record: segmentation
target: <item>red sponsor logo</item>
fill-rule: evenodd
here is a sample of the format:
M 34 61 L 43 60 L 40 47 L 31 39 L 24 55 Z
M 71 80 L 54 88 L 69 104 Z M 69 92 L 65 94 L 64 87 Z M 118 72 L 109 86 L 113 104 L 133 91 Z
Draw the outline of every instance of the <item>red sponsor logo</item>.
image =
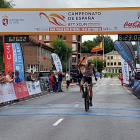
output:
M 4 15 L 2 20 L 2 24 L 5 26 L 9 25 L 8 24 L 8 16 Z
M 140 28 L 140 22 L 138 21 L 133 22 L 135 23 L 129 23 L 128 21 L 124 24 L 124 28 Z

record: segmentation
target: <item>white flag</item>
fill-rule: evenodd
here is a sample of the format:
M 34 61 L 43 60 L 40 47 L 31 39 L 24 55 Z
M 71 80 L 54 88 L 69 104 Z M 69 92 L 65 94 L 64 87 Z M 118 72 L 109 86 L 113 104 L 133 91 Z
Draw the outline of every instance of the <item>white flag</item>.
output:
M 54 61 L 57 72 L 61 71 L 62 73 L 62 65 L 60 59 L 58 55 L 54 53 L 50 54 L 52 55 L 53 61 Z
M 121 60 L 122 70 L 123 77 L 123 81 L 125 84 L 129 84 L 129 71 L 127 62 L 122 58 Z

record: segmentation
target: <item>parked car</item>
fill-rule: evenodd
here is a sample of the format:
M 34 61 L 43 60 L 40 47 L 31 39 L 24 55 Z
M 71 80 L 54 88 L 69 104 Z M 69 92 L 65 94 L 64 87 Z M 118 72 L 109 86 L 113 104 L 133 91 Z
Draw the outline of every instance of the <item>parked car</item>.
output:
M 40 71 L 39 73 L 38 80 L 39 80 L 42 81 L 40 80 L 47 81 L 48 76 L 49 78 L 50 71 Z

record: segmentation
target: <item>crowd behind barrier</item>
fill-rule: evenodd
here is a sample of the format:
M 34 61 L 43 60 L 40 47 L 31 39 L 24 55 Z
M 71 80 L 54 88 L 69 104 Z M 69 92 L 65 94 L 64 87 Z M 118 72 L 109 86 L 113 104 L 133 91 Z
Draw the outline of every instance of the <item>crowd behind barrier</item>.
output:
M 26 97 L 30 97 L 28 96 L 33 95 L 40 93 L 41 93 L 40 82 L 38 81 L 33 82 L 29 81 L 28 82 L 14 83 L 0 83 L 0 103 L 8 102 L 11 101 L 19 99 Z

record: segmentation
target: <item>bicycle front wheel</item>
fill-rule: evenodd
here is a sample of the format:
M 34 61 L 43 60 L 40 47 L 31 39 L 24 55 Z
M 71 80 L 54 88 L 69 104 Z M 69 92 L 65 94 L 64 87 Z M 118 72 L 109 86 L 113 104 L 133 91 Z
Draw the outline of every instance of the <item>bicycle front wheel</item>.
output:
M 85 96 L 84 100 L 85 104 L 85 111 L 88 111 L 89 107 L 89 96 L 87 92 L 85 92 Z

